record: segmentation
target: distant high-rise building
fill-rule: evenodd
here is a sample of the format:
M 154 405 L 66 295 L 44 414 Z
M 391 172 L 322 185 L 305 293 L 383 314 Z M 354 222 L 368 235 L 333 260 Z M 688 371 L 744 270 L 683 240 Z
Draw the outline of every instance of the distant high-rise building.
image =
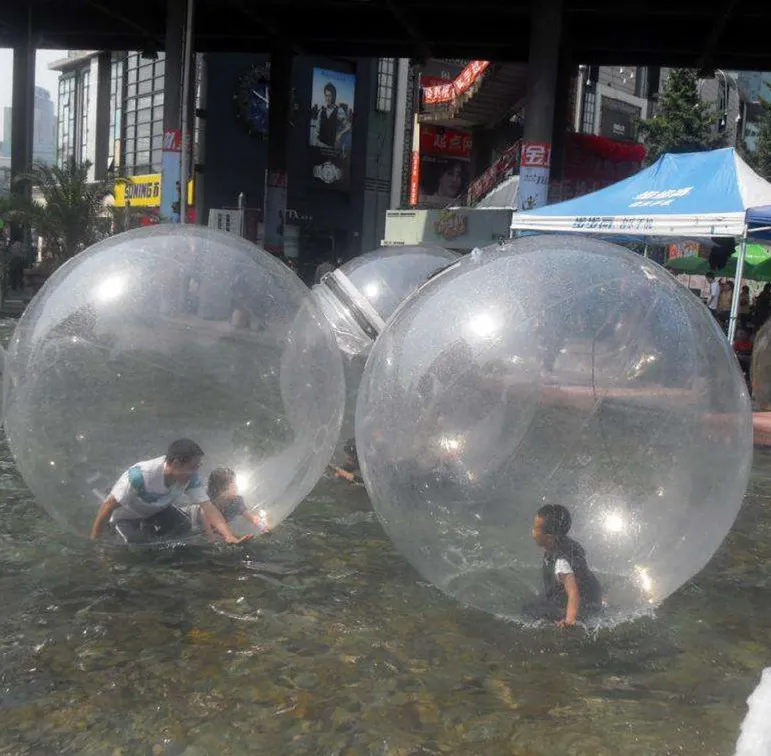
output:
M 52 165 L 56 162 L 56 119 L 54 113 L 54 104 L 47 89 L 35 86 L 34 113 L 33 151 L 33 162 Z M 12 107 L 4 106 L 3 111 L 3 128 L 2 141 L 0 145 L 0 156 L 11 157 L 12 133 Z
M 12 108 L 7 106 L 3 106 L 3 128 L 2 141 L 0 144 L 0 155 L 4 157 L 10 157 L 11 153 L 12 116 Z
M 34 96 L 34 120 L 33 143 L 33 162 L 52 166 L 56 161 L 56 119 L 54 113 L 54 103 L 48 90 L 36 86 Z

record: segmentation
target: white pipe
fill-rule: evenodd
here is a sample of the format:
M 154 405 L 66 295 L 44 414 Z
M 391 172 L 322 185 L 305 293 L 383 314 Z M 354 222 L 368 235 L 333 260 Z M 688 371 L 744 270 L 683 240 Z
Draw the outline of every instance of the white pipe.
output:
M 744 265 L 746 253 L 747 237 L 748 229 L 746 224 L 745 224 L 741 240 L 739 255 L 737 260 L 734 289 L 732 299 L 728 332 L 728 340 L 732 350 L 734 340 L 739 309 L 739 303 Z
M 187 220 L 188 202 L 187 204 L 189 167 L 188 158 L 190 137 L 189 130 L 189 119 L 188 115 L 191 90 L 191 71 L 193 48 L 193 34 L 194 6 L 195 0 L 187 0 L 187 14 L 183 54 L 183 73 L 181 107 L 181 150 L 180 183 L 180 224 L 186 224 Z

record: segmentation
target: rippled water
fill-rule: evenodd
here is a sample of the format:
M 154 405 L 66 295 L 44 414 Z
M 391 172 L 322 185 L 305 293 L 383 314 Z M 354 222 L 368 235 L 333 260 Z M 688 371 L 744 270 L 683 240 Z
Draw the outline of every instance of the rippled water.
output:
M 476 756 L 732 755 L 746 701 L 771 657 L 771 454 L 757 453 L 750 491 L 734 530 L 707 569 L 649 618 L 591 638 L 580 632 L 525 630 L 461 607 L 422 582 L 392 547 L 372 514 L 364 490 L 325 480 L 274 535 L 238 550 L 188 547 L 167 552 L 133 553 L 99 549 L 63 534 L 49 517 L 37 510 L 12 464 L 6 444 L 0 445 L 0 754 L 184 754 L 194 756 L 249 753 L 327 756 L 453 754 Z

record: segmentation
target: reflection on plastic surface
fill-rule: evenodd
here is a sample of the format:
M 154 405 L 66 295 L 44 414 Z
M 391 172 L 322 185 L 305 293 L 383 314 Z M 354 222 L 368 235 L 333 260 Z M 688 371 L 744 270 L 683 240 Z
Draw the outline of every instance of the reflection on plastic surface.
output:
M 524 239 L 466 258 L 427 284 L 395 314 L 371 351 L 361 383 L 356 414 L 356 439 L 365 482 L 381 522 L 400 550 L 429 581 L 471 606 L 517 619 L 524 602 L 540 589 L 542 553 L 530 538 L 534 514 L 545 503 L 564 504 L 574 516 L 570 535 L 584 546 L 589 565 L 601 582 L 608 604 L 602 616 L 613 620 L 633 615 L 663 600 L 705 565 L 732 525 L 745 489 L 753 451 L 749 398 L 736 361 L 707 309 L 663 269 L 617 246 L 592 240 L 542 236 Z
M 98 506 L 119 474 L 136 461 L 160 456 L 177 436 L 194 438 L 205 450 L 204 473 L 218 465 L 234 467 L 248 507 L 266 511 L 273 526 L 285 518 L 310 490 L 324 471 L 338 437 L 344 400 L 341 358 L 332 334 L 308 290 L 286 266 L 245 240 L 193 226 L 163 226 L 118 235 L 96 245 L 58 269 L 31 303 L 12 336 L 4 379 L 6 432 L 18 467 L 37 500 L 62 524 L 86 534 Z
M 376 328 L 374 333 L 368 328 L 367 313 L 373 311 L 377 320 L 384 323 L 404 300 L 438 271 L 448 266 L 460 257 L 457 253 L 438 247 L 420 247 L 407 246 L 381 248 L 352 259 L 340 267 L 335 273 L 341 274 L 342 287 L 333 274 L 326 276 L 323 282 L 313 287 L 313 291 L 321 308 L 334 331 L 340 348 L 346 354 L 355 355 L 368 352 L 380 328 Z

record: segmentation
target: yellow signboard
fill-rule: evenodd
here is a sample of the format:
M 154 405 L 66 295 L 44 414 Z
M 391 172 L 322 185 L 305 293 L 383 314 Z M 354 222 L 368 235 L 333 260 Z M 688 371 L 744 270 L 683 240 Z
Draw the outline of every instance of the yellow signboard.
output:
M 161 174 L 147 174 L 130 177 L 127 182 L 121 181 L 116 182 L 114 190 L 115 207 L 161 207 Z M 188 205 L 192 205 L 194 200 L 193 183 L 191 179 L 188 183 Z

